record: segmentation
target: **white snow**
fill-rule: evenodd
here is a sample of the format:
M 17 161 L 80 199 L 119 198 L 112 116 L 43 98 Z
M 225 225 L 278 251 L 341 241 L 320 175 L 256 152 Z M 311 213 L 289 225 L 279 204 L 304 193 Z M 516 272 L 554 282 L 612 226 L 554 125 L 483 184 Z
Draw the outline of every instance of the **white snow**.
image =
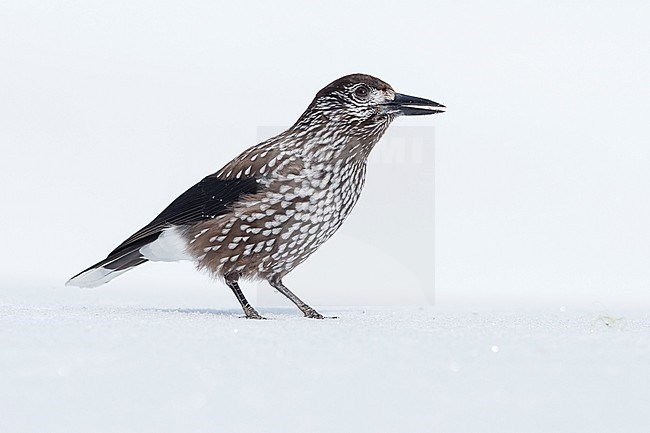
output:
M 0 298 L 0 430 L 8 432 L 525 432 L 641 432 L 650 429 L 647 403 L 650 399 L 650 313 L 629 311 L 588 311 L 566 308 L 541 311 L 499 311 L 466 307 L 374 307 L 322 308 L 320 312 L 340 318 L 320 321 L 303 319 L 295 308 L 259 308 L 269 321 L 242 320 L 237 309 L 177 308 L 152 304 L 111 305 L 96 301 L 63 302 L 4 296 Z

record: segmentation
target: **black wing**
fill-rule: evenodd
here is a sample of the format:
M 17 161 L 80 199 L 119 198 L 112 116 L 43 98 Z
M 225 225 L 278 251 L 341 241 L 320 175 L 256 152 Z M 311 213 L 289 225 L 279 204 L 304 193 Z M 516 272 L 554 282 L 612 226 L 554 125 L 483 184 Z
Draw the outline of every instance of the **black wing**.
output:
M 126 240 L 110 253 L 108 257 L 119 254 L 125 250 L 139 248 L 153 241 L 159 236 L 163 229 L 172 225 L 187 225 L 225 214 L 228 210 L 228 206 L 245 194 L 255 194 L 258 190 L 258 184 L 255 178 L 222 180 L 211 174 L 183 193 L 166 208 L 151 222 Z

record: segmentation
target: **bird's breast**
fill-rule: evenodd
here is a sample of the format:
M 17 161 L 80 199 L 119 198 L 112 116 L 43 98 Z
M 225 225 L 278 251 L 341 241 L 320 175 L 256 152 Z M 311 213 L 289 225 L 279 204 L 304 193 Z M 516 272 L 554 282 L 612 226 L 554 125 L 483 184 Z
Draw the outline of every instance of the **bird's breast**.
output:
M 270 176 L 261 183 L 261 189 L 257 194 L 245 197 L 233 207 L 231 213 L 196 226 L 188 234 L 192 249 L 198 257 L 201 266 L 206 267 L 221 275 L 234 271 L 249 277 L 266 277 L 270 275 L 284 275 L 304 260 L 336 232 L 356 203 L 362 189 L 365 177 L 365 164 L 345 164 L 341 162 L 334 164 L 305 164 L 300 171 L 284 176 Z

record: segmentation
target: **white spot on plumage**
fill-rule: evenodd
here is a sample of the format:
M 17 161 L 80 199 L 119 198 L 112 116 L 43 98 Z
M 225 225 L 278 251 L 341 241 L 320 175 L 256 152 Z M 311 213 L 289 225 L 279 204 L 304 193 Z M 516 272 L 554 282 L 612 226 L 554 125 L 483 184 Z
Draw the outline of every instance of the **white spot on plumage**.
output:
M 204 233 L 208 231 L 208 229 L 202 229 L 201 231 L 194 236 L 194 240 L 195 239 L 199 237 L 204 234 Z

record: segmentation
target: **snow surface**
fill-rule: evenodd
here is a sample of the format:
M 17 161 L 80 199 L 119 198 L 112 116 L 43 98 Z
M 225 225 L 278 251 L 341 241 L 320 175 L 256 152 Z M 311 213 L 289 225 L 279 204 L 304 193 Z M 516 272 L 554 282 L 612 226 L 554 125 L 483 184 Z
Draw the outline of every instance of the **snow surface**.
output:
M 565 308 L 545 311 L 498 311 L 466 307 L 420 307 L 322 308 L 323 313 L 340 317 L 322 321 L 303 319 L 294 308 L 259 308 L 271 320 L 253 321 L 240 318 L 238 310 L 42 302 L 8 302 L 0 297 L 0 432 L 525 432 L 650 432 L 650 314 L 646 312 L 579 311 Z

